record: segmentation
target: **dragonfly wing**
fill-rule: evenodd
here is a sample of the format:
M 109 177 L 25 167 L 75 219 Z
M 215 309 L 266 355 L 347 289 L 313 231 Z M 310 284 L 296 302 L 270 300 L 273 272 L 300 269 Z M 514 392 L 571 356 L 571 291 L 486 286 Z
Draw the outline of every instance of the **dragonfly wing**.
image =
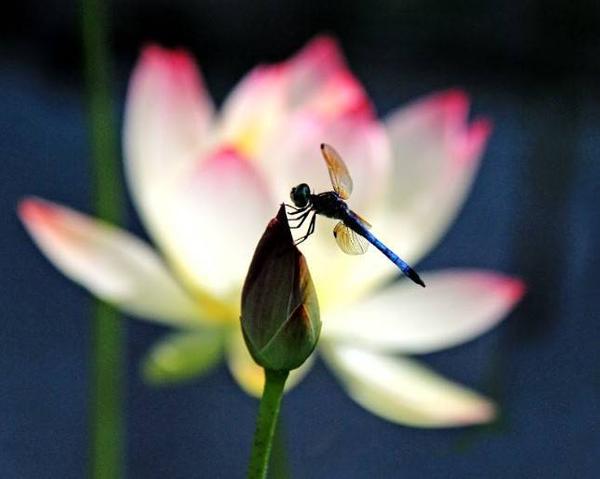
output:
M 349 198 L 353 189 L 353 182 L 347 167 L 338 152 L 334 148 L 327 144 L 323 143 L 321 146 L 321 151 L 327 165 L 330 178 L 334 190 L 341 198 L 345 200 Z
M 367 251 L 369 244 L 367 240 L 348 227 L 343 222 L 339 222 L 335 227 L 333 233 L 337 243 L 341 250 L 347 254 L 352 255 L 362 255 Z

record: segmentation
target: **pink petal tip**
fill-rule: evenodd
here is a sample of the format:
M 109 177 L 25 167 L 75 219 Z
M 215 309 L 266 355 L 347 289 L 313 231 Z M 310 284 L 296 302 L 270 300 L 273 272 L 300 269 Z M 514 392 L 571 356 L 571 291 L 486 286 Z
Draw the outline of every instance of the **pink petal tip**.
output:
M 187 71 L 190 67 L 194 67 L 195 63 L 190 53 L 182 49 L 170 49 L 164 48 L 156 44 L 149 44 L 142 49 L 141 59 L 142 63 L 161 68 L 166 68 L 176 70 L 183 70 Z
M 327 62 L 344 63 L 342 51 L 336 39 L 329 35 L 323 34 L 315 37 L 308 42 L 297 55 L 296 61 L 300 61 L 304 60 L 313 63 L 322 63 Z
M 448 121 L 456 121 L 463 122 L 467 116 L 470 104 L 470 99 L 466 92 L 460 89 L 454 88 L 440 92 L 431 98 L 431 106 L 444 112 Z
M 509 299 L 512 303 L 516 303 L 520 301 L 526 293 L 527 289 L 525 282 L 519 279 L 515 278 L 505 279 L 504 289 L 504 293 Z
M 485 282 L 494 292 L 497 295 L 505 298 L 508 303 L 515 304 L 522 299 L 526 291 L 526 285 L 521 279 L 517 278 L 494 274 L 489 274 L 485 273 L 482 276 L 480 281 Z
M 203 80 L 194 58 L 190 53 L 182 49 L 167 49 L 155 44 L 149 44 L 142 49 L 141 56 L 131 80 L 131 85 L 134 90 L 146 81 L 156 82 L 154 89 L 162 95 L 175 95 L 186 98 L 186 101 L 195 101 L 194 99 L 201 98 L 206 94 Z M 189 99 L 184 93 L 190 94 Z
M 29 197 L 20 201 L 17 207 L 17 211 L 18 215 L 23 222 L 27 224 L 40 223 L 47 223 L 55 217 L 57 213 L 56 209 L 47 202 L 34 197 Z
M 478 161 L 485 147 L 493 129 L 493 124 L 491 120 L 487 118 L 478 118 L 470 125 L 466 125 L 462 134 L 456 136 L 453 148 L 455 153 L 454 157 L 461 168 L 473 162 Z

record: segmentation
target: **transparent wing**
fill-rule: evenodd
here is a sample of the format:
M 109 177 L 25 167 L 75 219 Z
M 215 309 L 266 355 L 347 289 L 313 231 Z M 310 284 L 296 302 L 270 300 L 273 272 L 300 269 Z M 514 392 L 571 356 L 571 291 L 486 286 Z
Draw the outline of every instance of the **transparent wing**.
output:
M 369 244 L 367 240 L 346 226 L 343 222 L 339 222 L 335 227 L 333 233 L 337 243 L 341 250 L 347 254 L 354 255 L 359 255 L 363 254 L 367 251 Z
M 346 165 L 336 150 L 328 144 L 323 143 L 321 146 L 321 151 L 327 165 L 331 182 L 335 192 L 344 200 L 348 199 L 352 193 L 353 185 L 352 179 Z

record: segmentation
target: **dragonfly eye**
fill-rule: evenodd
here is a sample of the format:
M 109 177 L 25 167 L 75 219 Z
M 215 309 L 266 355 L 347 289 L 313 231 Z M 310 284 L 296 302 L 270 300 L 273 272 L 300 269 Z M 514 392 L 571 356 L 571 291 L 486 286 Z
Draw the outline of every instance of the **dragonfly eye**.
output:
M 291 189 L 290 197 L 296 207 L 301 208 L 305 207 L 309 203 L 310 195 L 310 188 L 307 184 L 303 183 Z

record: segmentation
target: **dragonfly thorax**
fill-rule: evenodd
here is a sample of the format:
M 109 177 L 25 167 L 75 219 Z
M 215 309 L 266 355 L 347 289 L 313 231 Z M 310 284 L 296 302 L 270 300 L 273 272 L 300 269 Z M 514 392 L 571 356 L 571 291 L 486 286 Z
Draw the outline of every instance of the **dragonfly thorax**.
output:
M 313 209 L 319 214 L 331 218 L 345 221 L 348 217 L 349 209 L 347 204 L 339 196 L 335 191 L 328 191 L 315 195 L 311 195 L 311 201 Z
M 292 188 L 290 193 L 290 197 L 292 201 L 297 208 L 303 208 L 307 206 L 310 200 L 311 195 L 310 188 L 306 183 L 302 183 Z

